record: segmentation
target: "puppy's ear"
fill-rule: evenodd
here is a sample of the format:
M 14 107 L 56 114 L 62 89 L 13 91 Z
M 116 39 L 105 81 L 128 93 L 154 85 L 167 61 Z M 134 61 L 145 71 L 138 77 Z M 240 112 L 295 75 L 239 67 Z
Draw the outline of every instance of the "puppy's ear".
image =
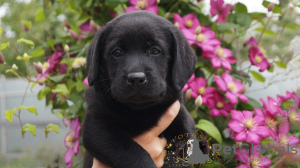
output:
M 103 44 L 104 39 L 103 41 L 104 32 L 105 28 L 101 28 L 101 30 L 97 32 L 97 33 L 94 38 L 93 41 L 89 47 L 87 53 L 87 62 L 88 78 L 89 86 L 93 86 L 93 85 L 99 78 L 100 63 L 103 52 L 103 48 L 104 48 Z
M 193 73 L 195 69 L 196 57 L 196 55 L 184 36 L 180 30 L 174 26 L 174 27 L 171 28 L 173 45 L 172 51 L 173 49 L 173 60 L 172 75 L 173 85 L 177 91 L 181 91 L 181 90 Z

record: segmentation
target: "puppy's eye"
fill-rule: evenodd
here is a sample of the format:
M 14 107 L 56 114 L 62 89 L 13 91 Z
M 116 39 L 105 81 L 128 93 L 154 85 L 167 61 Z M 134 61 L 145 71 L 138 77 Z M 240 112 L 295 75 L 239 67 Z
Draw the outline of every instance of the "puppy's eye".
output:
M 123 51 L 120 49 L 115 49 L 112 53 L 113 56 L 118 57 L 122 56 L 123 55 Z
M 151 47 L 150 54 L 155 55 L 157 55 L 161 53 L 161 51 L 157 48 L 153 47 L 152 49 Z

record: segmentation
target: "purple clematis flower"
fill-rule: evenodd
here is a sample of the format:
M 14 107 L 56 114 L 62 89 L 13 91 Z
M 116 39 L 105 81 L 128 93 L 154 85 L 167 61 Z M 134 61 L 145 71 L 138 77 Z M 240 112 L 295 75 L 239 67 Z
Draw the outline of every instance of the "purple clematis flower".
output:
M 299 138 L 298 138 L 294 135 L 292 135 L 288 136 L 288 134 L 290 130 L 290 125 L 289 121 L 285 121 L 282 125 L 278 127 L 278 137 L 276 138 L 276 142 L 282 145 L 290 144 L 288 145 L 291 146 L 297 146 L 299 142 Z
M 210 3 L 211 7 L 210 12 L 212 16 L 214 16 L 218 15 L 217 22 L 226 22 L 227 20 L 227 18 L 226 18 L 228 14 L 230 9 L 230 5 L 228 4 L 224 5 L 224 1 L 222 0 L 211 0 Z
M 256 38 L 251 37 L 245 44 L 247 45 L 248 44 L 252 45 L 249 49 L 249 58 L 252 64 L 258 67 L 260 67 L 260 70 L 258 71 L 262 72 L 271 67 L 269 63 L 259 48 L 257 43 L 255 39 Z
M 241 93 L 242 89 L 243 89 L 243 85 L 240 81 L 236 80 L 234 81 L 232 76 L 225 72 L 222 74 L 222 78 L 218 76 L 214 75 L 215 81 L 218 87 L 221 91 L 226 91 L 225 97 L 233 104 L 237 104 L 238 102 L 237 96 L 242 102 L 246 102 L 250 100 L 249 99 Z
M 182 90 L 182 91 L 186 92 L 189 88 L 190 90 L 189 84 L 195 80 L 195 74 L 192 74 L 192 75 L 184 86 Z
M 178 23 L 179 27 L 180 30 L 185 29 L 187 29 L 191 31 L 191 32 L 195 32 L 196 28 L 201 25 L 199 21 L 193 13 L 186 15 L 182 17 L 178 14 L 176 12 L 173 16 L 174 22 L 175 24 Z
M 211 30 L 208 28 L 207 27 L 204 31 L 201 27 L 201 31 L 200 32 L 196 32 L 196 30 L 194 33 L 189 31 L 190 30 L 184 29 L 181 30 L 186 38 L 190 45 L 196 44 L 198 46 L 204 51 L 208 52 L 212 52 L 214 51 L 216 46 L 220 45 L 222 43 L 217 39 L 215 37 L 215 33 Z
M 194 81 L 193 81 L 188 84 L 189 88 L 191 88 L 192 92 L 191 93 L 192 97 L 196 99 L 200 94 L 202 97 L 203 104 L 206 104 L 206 101 L 209 96 L 212 96 L 212 94 L 215 90 L 215 88 L 213 87 L 206 87 L 206 83 L 207 83 L 205 79 L 201 77 L 197 77 L 199 78 L 195 78 Z
M 231 110 L 231 116 L 233 118 L 229 121 L 228 125 L 235 133 L 234 141 L 238 142 L 247 141 L 248 143 L 259 144 L 260 141 L 270 136 L 269 130 L 268 129 L 265 125 L 264 117 L 258 115 L 254 117 L 253 118 L 253 113 L 250 111 L 242 111 Z
M 80 30 L 81 28 L 81 30 L 86 32 L 93 33 L 97 32 L 97 27 L 94 21 L 89 19 L 89 20 L 86 21 L 82 23 L 79 27 Z
M 287 114 L 285 114 L 286 112 L 282 109 L 281 104 L 282 102 L 281 101 L 277 101 L 277 100 L 271 97 L 268 97 L 268 101 L 267 103 L 264 99 L 260 99 L 260 101 L 261 101 L 263 105 L 262 107 L 263 109 L 268 111 L 270 114 L 274 116 L 279 113 L 283 116 Z
M 83 80 L 83 84 L 87 86 L 89 86 L 88 79 L 88 77 L 87 77 Z
M 202 55 L 204 58 L 208 58 L 211 59 L 211 63 L 213 67 L 214 68 L 218 68 L 222 67 L 226 70 L 231 71 L 231 65 L 232 63 L 236 63 L 236 59 L 233 57 L 232 52 L 231 50 L 217 46 L 214 51 L 215 52 L 203 52 Z
M 277 126 L 278 122 L 276 118 L 277 117 L 275 117 L 266 110 L 261 110 L 257 108 L 254 108 L 254 111 L 256 116 L 259 115 L 263 117 L 265 122 L 265 124 L 269 130 L 269 132 L 273 139 L 275 140 L 277 135 Z
M 269 168 L 271 164 L 271 160 L 268 157 L 264 156 L 260 158 L 260 156 L 261 146 L 257 145 L 251 145 L 249 149 L 240 148 L 236 149 L 236 153 L 239 153 L 234 157 L 239 161 L 244 163 L 236 168 Z
M 67 164 L 67 168 L 71 168 L 73 163 L 72 161 L 72 157 L 74 153 L 76 156 L 79 152 L 79 140 L 81 127 L 79 118 L 77 116 L 75 119 L 71 120 L 70 125 L 70 132 L 68 133 L 67 134 L 64 141 L 65 142 L 65 146 L 68 148 L 66 152 L 65 153 L 65 163 Z
M 125 12 L 135 11 L 142 10 L 146 10 L 153 13 L 158 14 L 158 6 L 156 6 L 157 2 L 157 0 L 129 0 L 129 3 L 134 6 L 130 6 L 125 9 Z
M 218 116 L 222 115 L 226 117 L 228 117 L 228 113 L 232 110 L 234 109 L 234 105 L 230 103 L 225 103 L 225 100 L 223 96 L 217 91 L 215 91 L 213 95 L 214 96 L 209 96 L 207 100 L 207 107 L 212 110 L 210 110 L 210 115 L 213 116 Z

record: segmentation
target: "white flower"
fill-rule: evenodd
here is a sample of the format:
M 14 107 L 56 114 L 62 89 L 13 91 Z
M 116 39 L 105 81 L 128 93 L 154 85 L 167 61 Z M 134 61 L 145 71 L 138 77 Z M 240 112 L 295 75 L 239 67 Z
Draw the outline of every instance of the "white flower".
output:
M 12 69 L 17 70 L 18 70 L 18 66 L 15 65 L 17 64 L 13 64 L 12 67 Z
M 81 67 L 85 65 L 86 63 L 86 58 L 82 57 L 78 57 L 80 58 L 76 58 L 73 63 L 72 66 L 72 67 L 76 69 Z
M 68 45 L 66 44 L 64 47 L 64 51 L 68 53 L 70 49 Z

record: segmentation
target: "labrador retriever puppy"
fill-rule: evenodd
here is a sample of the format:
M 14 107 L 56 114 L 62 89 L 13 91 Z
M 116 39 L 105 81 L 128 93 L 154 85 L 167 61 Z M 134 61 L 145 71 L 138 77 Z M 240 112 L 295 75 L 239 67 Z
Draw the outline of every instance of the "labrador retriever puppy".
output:
M 90 168 L 94 157 L 103 163 L 112 167 L 129 168 L 155 168 L 156 166 L 151 157 L 142 147 L 132 140 L 132 138 L 154 127 L 169 106 L 179 99 L 181 103 L 180 111 L 172 123 L 161 135 L 166 138 L 168 142 L 177 135 L 195 132 L 195 123 L 182 103 L 182 95 L 181 90 L 194 71 L 196 59 L 196 55 L 179 29 L 166 19 L 146 11 L 138 11 L 136 12 L 130 12 L 119 16 L 114 19 L 98 32 L 88 50 L 87 57 L 87 65 L 89 86 L 85 93 L 85 98 L 88 105 L 83 128 L 83 144 L 87 151 L 84 164 L 84 168 Z

